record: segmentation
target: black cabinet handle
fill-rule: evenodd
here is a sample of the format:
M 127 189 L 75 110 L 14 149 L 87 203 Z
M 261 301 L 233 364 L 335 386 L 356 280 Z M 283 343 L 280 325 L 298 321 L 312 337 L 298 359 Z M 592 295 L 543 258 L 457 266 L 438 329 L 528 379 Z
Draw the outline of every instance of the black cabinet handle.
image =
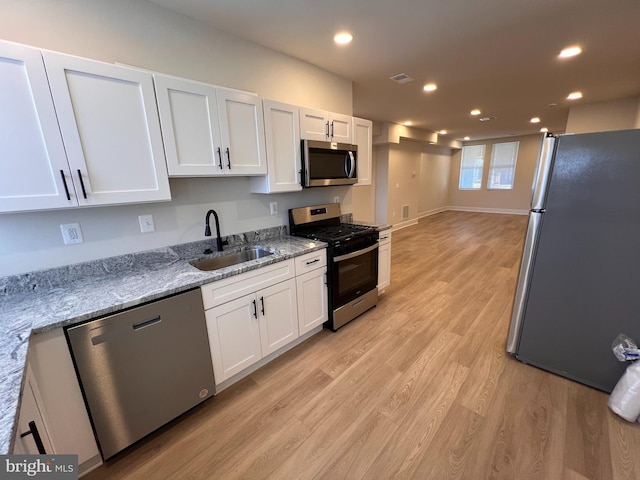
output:
M 307 265 L 311 265 L 316 263 L 320 261 L 320 260 L 321 259 L 317 258 L 311 261 L 307 261 L 306 264 Z
M 329 137 L 331 136 L 329 135 L 330 131 L 329 123 L 327 120 L 326 125 L 326 136 Z
M 60 170 L 60 172 L 62 179 L 66 195 L 68 201 L 69 200 L 70 202 L 71 199 L 65 175 L 63 170 Z
M 47 454 L 45 449 L 40 435 L 36 425 L 34 421 L 31 421 L 28 423 L 29 429 L 27 432 L 20 434 L 20 438 L 23 438 L 29 435 L 33 435 L 34 441 L 38 450 L 39 454 L 43 455 Z
M 84 199 L 87 199 L 87 195 L 85 187 L 83 180 L 82 174 L 80 169 L 77 170 L 80 181 L 82 191 Z
M 264 297 L 262 297 L 260 298 L 261 304 L 261 312 L 264 317 L 265 313 L 264 298 Z
M 226 148 L 227 162 L 227 166 L 230 170 L 231 169 L 230 156 L 230 151 L 229 147 Z
M 331 125 L 331 138 L 333 138 L 334 134 L 334 123 L 332 120 Z
M 257 304 L 255 298 L 252 302 L 253 304 L 254 310 L 253 314 L 256 319 L 258 318 L 257 313 Z
M 222 171 L 223 168 L 222 161 L 222 154 L 220 146 L 219 148 L 218 146 L 217 151 L 219 159 L 219 167 Z

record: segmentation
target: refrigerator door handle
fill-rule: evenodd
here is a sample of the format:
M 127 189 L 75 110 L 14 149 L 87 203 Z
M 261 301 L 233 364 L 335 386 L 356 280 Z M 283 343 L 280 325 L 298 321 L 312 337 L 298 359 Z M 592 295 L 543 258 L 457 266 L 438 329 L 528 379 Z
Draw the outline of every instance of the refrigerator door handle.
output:
M 530 212 L 529 221 L 524 244 L 522 257 L 515 297 L 506 348 L 506 351 L 512 354 L 516 354 L 518 347 L 523 320 L 527 294 L 529 289 L 534 258 L 543 214 L 536 212 Z
M 556 137 L 550 136 L 545 136 L 542 141 L 539 158 L 532 188 L 532 201 L 531 210 L 541 210 L 545 208 L 546 195 L 553 159 L 554 149 L 556 141 Z

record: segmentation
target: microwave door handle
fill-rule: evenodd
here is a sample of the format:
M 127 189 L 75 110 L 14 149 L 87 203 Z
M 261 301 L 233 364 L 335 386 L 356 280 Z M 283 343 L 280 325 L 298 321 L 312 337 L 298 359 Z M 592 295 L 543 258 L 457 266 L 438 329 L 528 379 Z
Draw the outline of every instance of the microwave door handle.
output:
M 354 152 L 348 151 L 346 155 L 345 156 L 344 167 L 344 171 L 347 178 L 352 178 L 354 173 L 355 163 L 353 153 Z

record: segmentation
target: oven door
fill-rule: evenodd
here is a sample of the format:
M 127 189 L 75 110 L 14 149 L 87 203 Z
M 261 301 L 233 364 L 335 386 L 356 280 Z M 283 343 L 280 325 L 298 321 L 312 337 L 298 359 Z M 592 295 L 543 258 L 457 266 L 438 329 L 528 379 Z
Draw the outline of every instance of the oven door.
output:
M 332 281 L 331 285 L 332 307 L 335 310 L 353 300 L 376 288 L 378 276 L 378 242 L 374 244 L 350 253 L 334 257 L 332 265 Z

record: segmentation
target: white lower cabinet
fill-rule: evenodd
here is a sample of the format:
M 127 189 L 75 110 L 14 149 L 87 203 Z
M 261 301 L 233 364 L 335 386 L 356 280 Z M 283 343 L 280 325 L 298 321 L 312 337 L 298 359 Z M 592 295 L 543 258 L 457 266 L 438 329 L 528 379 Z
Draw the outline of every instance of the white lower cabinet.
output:
M 48 454 L 78 454 L 79 475 L 82 475 L 100 465 L 102 461 L 91 426 L 64 334 L 61 328 L 54 331 L 33 335 L 30 341 L 29 351 L 17 431 L 12 453 L 38 454 L 34 433 L 27 433 L 36 430 L 42 442 L 41 448 Z
M 51 454 L 53 451 L 49 434 L 40 411 L 39 404 L 43 403 L 36 383 L 29 365 L 27 365 L 17 430 L 12 454 Z
M 296 283 L 298 310 L 298 318 L 300 335 L 308 332 L 314 328 L 321 325 L 328 320 L 328 297 L 326 275 L 326 250 L 320 250 L 297 258 L 296 265 Z
M 377 286 L 379 294 L 384 293 L 385 288 L 390 285 L 391 269 L 391 230 L 387 230 L 379 232 L 378 267 L 378 284 Z
M 250 294 L 209 310 L 205 312 L 208 333 L 214 369 L 215 382 L 219 383 L 229 378 L 255 363 L 262 358 L 260 330 L 259 323 L 256 312 L 256 294 Z
M 296 282 L 293 278 L 262 290 L 256 294 L 257 298 L 258 314 L 260 322 L 260 332 L 262 352 L 263 356 L 271 354 L 294 340 L 299 336 L 298 319 L 298 313 L 296 307 Z
M 327 319 L 326 250 L 315 252 L 253 270 L 202 286 L 203 301 L 213 364 L 216 387 L 219 391 L 269 361 L 314 333 L 314 329 L 321 326 Z

